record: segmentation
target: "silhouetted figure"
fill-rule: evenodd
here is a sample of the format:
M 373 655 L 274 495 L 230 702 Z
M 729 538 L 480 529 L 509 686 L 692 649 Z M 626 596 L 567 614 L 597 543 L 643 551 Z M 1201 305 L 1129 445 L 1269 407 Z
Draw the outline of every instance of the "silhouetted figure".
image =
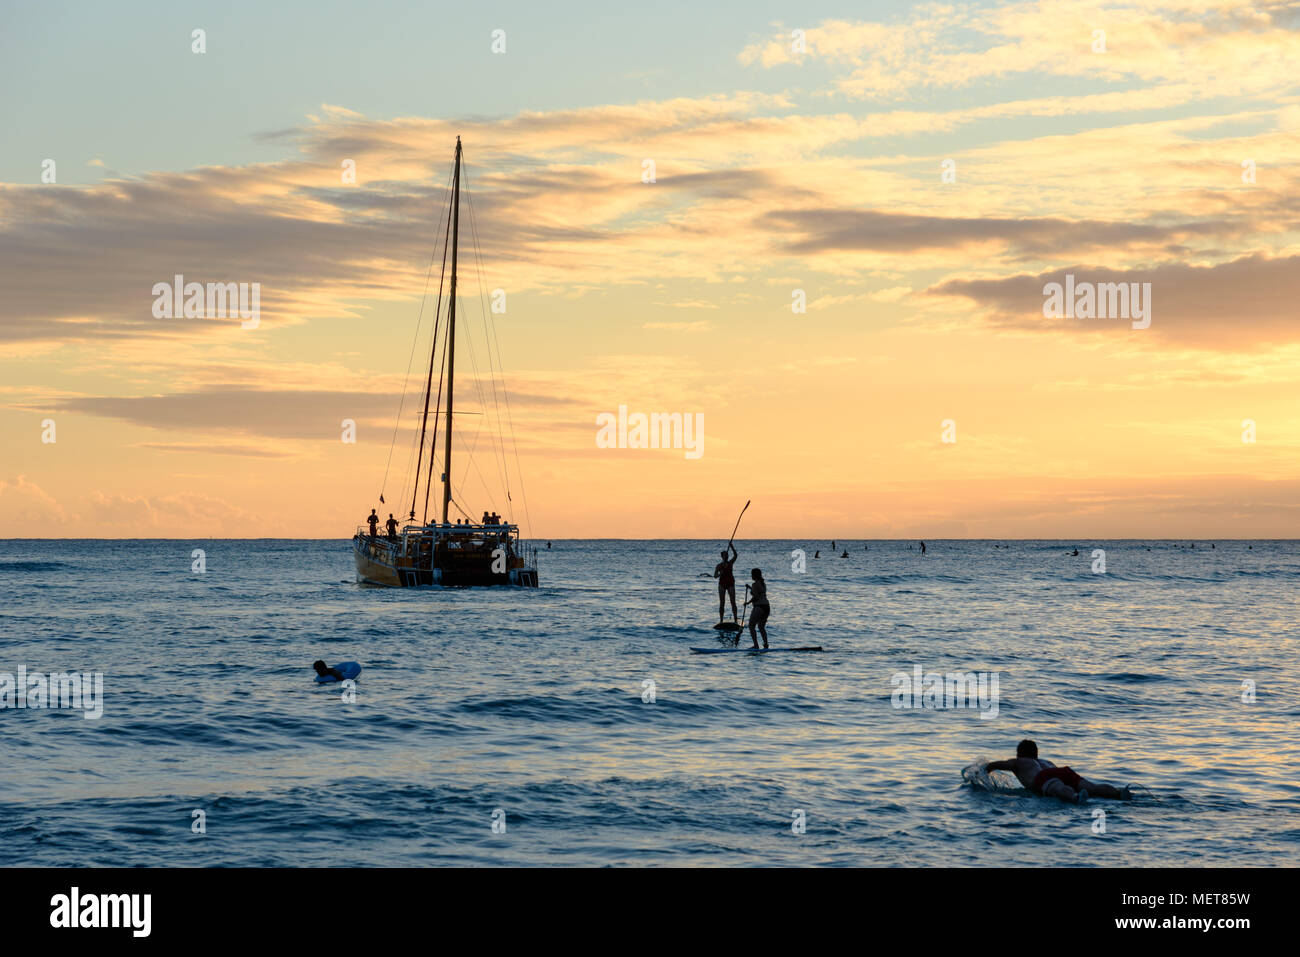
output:
M 738 620 L 735 597 L 735 584 L 733 567 L 738 555 L 733 543 L 729 542 L 727 548 L 721 552 L 722 561 L 716 565 L 713 575 L 718 581 L 719 609 L 719 624 L 724 621 L 726 600 L 729 596 L 733 617 L 733 621 Z M 728 560 L 728 550 L 732 557 Z
M 389 518 L 385 524 L 387 529 L 387 538 L 394 540 L 397 538 L 397 530 L 399 524 L 391 512 Z
M 815 551 L 814 558 L 819 558 L 819 550 L 817 551 Z
M 832 544 L 832 549 L 833 551 L 836 546 L 836 544 L 835 540 L 832 540 L 831 546 Z
M 1051 762 L 1038 758 L 1038 748 L 1034 741 L 1026 739 L 1018 744 L 1015 758 L 987 763 L 983 766 L 985 771 L 1001 770 L 1012 771 L 1029 792 L 1045 797 L 1054 797 L 1068 803 L 1086 803 L 1090 795 L 1118 800 L 1132 800 L 1131 788 L 1119 788 L 1087 780 L 1068 767 L 1057 767 Z
M 926 554 L 926 545 L 923 541 L 919 543 L 920 545 L 920 549 L 922 554 Z
M 376 510 L 372 508 L 372 511 L 367 519 L 369 526 L 369 533 L 371 538 L 377 537 L 377 527 L 379 520 Z
M 756 629 L 762 634 L 764 648 L 768 648 L 768 638 L 765 626 L 770 614 L 770 609 L 766 589 L 766 583 L 759 568 L 753 568 L 751 572 L 752 581 L 751 588 L 752 609 L 749 628 L 754 648 L 759 648 Z
M 551 551 L 552 545 L 552 544 L 549 540 L 547 543 L 547 549 Z
M 1072 556 L 1078 556 L 1079 553 L 1077 547 L 1072 551 Z
M 839 557 L 843 558 L 847 558 L 850 556 L 846 548 Z
M 323 660 L 318 660 L 312 664 L 318 676 L 323 677 L 329 676 L 339 681 L 345 680 L 344 677 L 338 669 L 327 666 Z

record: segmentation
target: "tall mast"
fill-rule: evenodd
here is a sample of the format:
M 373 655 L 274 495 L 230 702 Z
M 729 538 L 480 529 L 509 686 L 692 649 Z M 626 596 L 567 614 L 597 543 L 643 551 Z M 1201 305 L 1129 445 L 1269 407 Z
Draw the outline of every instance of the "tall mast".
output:
M 442 524 L 447 524 L 451 491 L 451 464 L 454 376 L 455 319 L 457 284 L 457 263 L 460 177 L 462 148 L 458 135 L 455 156 L 454 181 L 452 203 L 453 207 L 452 230 L 452 259 L 449 312 L 447 386 L 447 400 L 444 460 Z

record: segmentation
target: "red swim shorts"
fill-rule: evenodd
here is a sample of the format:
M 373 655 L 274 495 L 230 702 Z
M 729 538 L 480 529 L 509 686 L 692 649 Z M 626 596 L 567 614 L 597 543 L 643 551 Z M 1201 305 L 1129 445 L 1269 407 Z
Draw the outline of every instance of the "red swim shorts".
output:
M 1052 779 L 1056 779 L 1077 791 L 1081 782 L 1081 777 L 1070 768 L 1071 767 L 1044 768 L 1035 777 L 1032 790 L 1041 795 L 1045 784 Z

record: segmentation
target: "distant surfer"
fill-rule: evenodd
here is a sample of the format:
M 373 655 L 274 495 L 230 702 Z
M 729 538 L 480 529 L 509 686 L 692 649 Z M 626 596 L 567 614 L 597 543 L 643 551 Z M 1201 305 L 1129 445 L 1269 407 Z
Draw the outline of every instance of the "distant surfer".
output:
M 1121 789 L 1087 780 L 1068 767 L 1057 767 L 1051 762 L 1039 758 L 1035 741 L 1025 739 L 1018 744 L 1016 758 L 984 764 L 984 771 L 1004 770 L 1012 772 L 1029 791 L 1040 796 L 1057 798 L 1068 803 L 1085 803 L 1091 796 L 1121 800 L 1132 800 L 1131 788 L 1126 787 Z
M 922 554 L 926 554 L 926 545 L 923 541 L 919 543 L 920 545 L 920 549 Z
M 756 568 L 751 570 L 752 583 L 750 587 L 751 593 L 752 610 L 750 619 L 749 628 L 754 649 L 759 647 L 756 629 L 762 634 L 763 648 L 768 648 L 768 639 L 765 624 L 770 614 L 770 607 L 767 596 L 766 584 L 760 569 Z
M 815 550 L 814 559 L 819 558 L 820 552 L 819 554 L 819 550 L 817 550 L 816 552 Z
M 391 540 L 395 540 L 397 537 L 397 531 L 399 524 L 391 512 L 389 518 L 385 524 L 387 531 L 387 537 Z
M 372 508 L 371 512 L 367 519 L 369 526 L 369 533 L 371 538 L 377 537 L 377 527 L 379 520 L 376 510 Z
M 552 545 L 552 544 L 549 540 L 547 543 L 547 549 L 551 551 Z
M 344 676 L 338 669 L 327 666 L 323 660 L 318 660 L 313 663 L 313 667 L 319 677 L 323 678 L 330 677 L 339 681 L 344 681 Z
M 734 621 L 738 619 L 735 594 L 735 583 L 733 567 L 738 555 L 733 543 L 729 542 L 727 548 L 721 552 L 722 561 L 716 565 L 713 575 L 718 581 L 719 609 L 719 625 L 725 620 L 725 608 L 726 600 L 729 596 Z M 731 557 L 728 559 L 728 549 Z
M 848 552 L 846 548 L 839 557 L 843 558 L 847 558 L 850 557 Z

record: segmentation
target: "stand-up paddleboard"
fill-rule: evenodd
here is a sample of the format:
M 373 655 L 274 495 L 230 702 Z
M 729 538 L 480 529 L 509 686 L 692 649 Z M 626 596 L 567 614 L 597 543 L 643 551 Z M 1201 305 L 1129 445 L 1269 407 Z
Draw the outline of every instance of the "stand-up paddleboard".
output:
M 359 663 L 354 661 L 336 663 L 333 667 L 343 675 L 343 680 L 349 680 L 357 678 L 361 672 L 361 667 Z M 314 680 L 318 683 L 333 683 L 337 681 L 332 675 L 317 675 Z
M 777 648 L 756 648 L 750 647 L 703 648 L 692 647 L 688 650 L 694 653 L 701 654 L 736 653 L 761 654 L 780 652 L 822 652 L 823 648 L 819 646 L 813 646 Z

